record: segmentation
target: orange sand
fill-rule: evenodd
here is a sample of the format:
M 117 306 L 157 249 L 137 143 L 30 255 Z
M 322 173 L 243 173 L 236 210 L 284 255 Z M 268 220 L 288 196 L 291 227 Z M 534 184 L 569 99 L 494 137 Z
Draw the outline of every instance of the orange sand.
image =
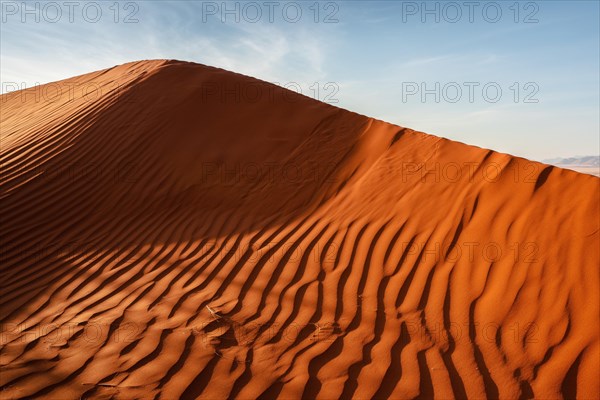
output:
M 159 60 L 132 63 L 1 97 L 1 165 L 2 230 L 0 282 L 0 398 L 94 399 L 291 398 L 473 398 L 599 398 L 599 179 L 421 133 L 343 110 L 249 77 L 192 63 Z

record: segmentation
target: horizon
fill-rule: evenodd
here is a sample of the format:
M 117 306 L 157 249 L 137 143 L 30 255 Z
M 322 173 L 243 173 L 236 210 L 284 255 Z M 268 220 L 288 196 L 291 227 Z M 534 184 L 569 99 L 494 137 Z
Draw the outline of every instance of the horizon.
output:
M 341 108 L 445 138 L 538 161 L 600 155 L 599 40 L 598 3 L 589 1 L 509 2 L 462 2 L 376 2 L 376 7 L 360 7 L 365 2 L 164 2 L 126 1 L 117 3 L 75 2 L 71 8 L 60 2 L 52 3 L 3 1 L 0 33 L 2 94 L 142 59 L 179 59 L 221 68 L 271 82 Z

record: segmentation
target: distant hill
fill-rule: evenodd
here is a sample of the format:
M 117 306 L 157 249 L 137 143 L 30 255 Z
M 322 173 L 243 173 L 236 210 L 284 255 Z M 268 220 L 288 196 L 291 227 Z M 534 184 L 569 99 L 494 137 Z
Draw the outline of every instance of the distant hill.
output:
M 561 168 L 570 169 L 578 172 L 592 175 L 600 177 L 600 156 L 574 156 L 576 157 L 564 158 L 556 158 L 543 160 L 542 162 L 556 166 Z
M 600 156 L 578 156 L 567 158 L 556 158 L 543 160 L 542 162 L 549 164 L 563 166 L 577 166 L 600 167 Z

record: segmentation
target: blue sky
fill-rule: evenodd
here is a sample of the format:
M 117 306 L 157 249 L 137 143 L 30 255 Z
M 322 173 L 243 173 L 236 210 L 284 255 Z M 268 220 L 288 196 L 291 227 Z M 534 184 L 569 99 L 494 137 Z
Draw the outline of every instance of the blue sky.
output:
M 0 36 L 0 70 L 3 93 L 24 86 L 28 87 L 136 60 L 162 58 L 187 60 L 228 69 L 280 84 L 310 96 L 359 113 L 448 138 L 537 160 L 600 153 L 599 1 L 454 1 L 381 1 L 299 2 L 281 1 L 232 2 L 168 1 L 27 2 L 2 1 Z

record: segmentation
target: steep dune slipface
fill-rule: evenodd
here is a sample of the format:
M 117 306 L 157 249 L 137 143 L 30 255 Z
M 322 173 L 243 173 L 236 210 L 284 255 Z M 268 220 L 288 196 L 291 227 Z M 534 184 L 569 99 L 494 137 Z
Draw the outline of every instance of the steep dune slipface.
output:
M 258 398 L 520 398 L 599 398 L 599 179 L 420 133 L 342 110 L 245 76 L 195 64 L 170 61 L 148 61 L 128 64 L 1 97 L 2 228 L 0 380 L 3 398 Z

